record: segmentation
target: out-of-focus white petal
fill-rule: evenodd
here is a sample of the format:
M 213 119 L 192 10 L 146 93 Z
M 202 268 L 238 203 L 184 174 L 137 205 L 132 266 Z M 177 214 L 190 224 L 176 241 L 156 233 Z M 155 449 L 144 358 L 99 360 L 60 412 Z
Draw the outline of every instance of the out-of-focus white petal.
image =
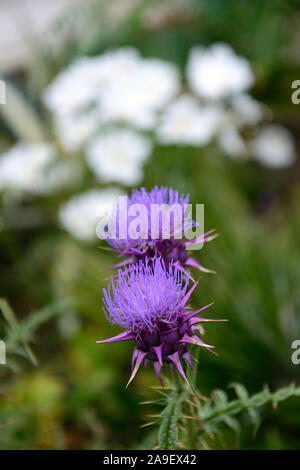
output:
M 7 152 L 0 157 L 0 189 L 7 189 L 15 191 L 27 191 L 33 193 L 38 193 L 43 192 L 43 187 L 42 182 L 47 167 L 55 158 L 55 150 L 53 146 L 45 142 L 27 143 L 29 142 L 20 142 L 15 145 Z
M 237 130 L 234 127 L 225 129 L 220 133 L 218 140 L 219 145 L 222 151 L 228 155 L 235 158 L 238 157 L 244 159 L 247 155 L 247 148 L 245 143 L 243 139 Z
M 91 190 L 75 196 L 62 205 L 59 211 L 59 220 L 62 227 L 70 233 L 74 237 L 80 240 L 92 240 L 96 238 L 96 230 L 97 224 L 112 208 L 115 204 L 119 196 L 123 195 L 123 192 L 117 188 L 109 188 L 101 190 Z
M 157 131 L 158 140 L 164 144 L 178 144 L 198 146 L 206 145 L 212 138 L 218 130 L 223 114 L 221 108 L 214 106 L 200 106 L 195 98 L 189 95 L 184 95 L 179 98 L 168 106 L 162 115 L 160 124 Z
M 247 94 L 242 94 L 233 97 L 231 102 L 233 110 L 235 113 L 240 124 L 251 124 L 253 125 L 258 123 L 262 119 L 264 110 L 264 106 L 256 100 Z
M 289 166 L 293 164 L 296 158 L 295 146 L 292 134 L 283 126 L 276 124 L 268 124 L 261 128 L 250 143 L 250 148 L 253 154 L 253 157 L 262 164 L 268 167 L 275 168 L 280 168 Z
M 206 99 L 218 100 L 245 91 L 250 88 L 253 83 L 254 79 L 250 66 L 247 60 L 236 55 L 232 48 L 228 44 L 218 43 L 206 49 L 201 47 L 195 47 L 191 49 L 187 67 L 187 77 L 192 90 L 202 97 Z
M 133 185 L 141 182 L 143 175 L 142 166 L 145 161 L 150 155 L 152 148 L 150 140 L 134 131 L 129 129 L 111 130 L 98 136 L 93 139 L 87 149 L 86 158 L 88 164 L 99 180 L 106 182 L 118 182 L 127 185 Z

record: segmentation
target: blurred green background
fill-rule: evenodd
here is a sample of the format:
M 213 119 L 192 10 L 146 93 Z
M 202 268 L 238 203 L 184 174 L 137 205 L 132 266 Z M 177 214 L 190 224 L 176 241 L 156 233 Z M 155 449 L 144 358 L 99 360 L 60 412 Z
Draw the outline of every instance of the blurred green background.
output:
M 26 63 L 4 72 L 3 77 L 13 88 L 24 114 L 19 120 L 3 111 L 0 123 L 0 148 L 4 151 L 15 142 L 27 136 L 36 124 L 40 132 L 50 135 L 49 117 L 41 104 L 43 91 L 57 73 L 78 57 L 99 55 L 111 47 L 134 46 L 146 57 L 156 57 L 173 62 L 183 70 L 190 48 L 199 44 L 206 46 L 221 41 L 230 44 L 238 54 L 248 59 L 257 80 L 251 94 L 270 108 L 274 121 L 288 128 L 294 136 L 298 159 L 291 167 L 278 170 L 268 169 L 251 160 L 230 159 L 212 144 L 204 148 L 156 146 L 145 166 L 143 185 L 149 189 L 155 185 L 169 185 L 191 196 L 191 203 L 205 203 L 205 229 L 215 228 L 221 237 L 206 245 L 195 257 L 218 273 L 197 275 L 201 280 L 192 302 L 200 306 L 214 301 L 210 317 L 227 318 L 229 322 L 206 326 L 206 337 L 209 344 L 214 344 L 219 355 L 215 357 L 204 351 L 199 356 L 198 386 L 202 394 L 209 394 L 213 388 L 226 388 L 231 381 L 242 382 L 252 394 L 267 384 L 272 390 L 293 382 L 299 383 L 300 367 L 291 363 L 291 343 L 300 337 L 300 211 L 299 106 L 291 103 L 291 82 L 300 78 L 299 30 L 300 22 L 300 1 L 258 0 L 218 0 L 107 2 L 99 0 L 73 4 L 47 26 L 47 31 L 40 42 L 26 34 L 31 55 Z M 58 226 L 56 216 L 58 206 L 77 190 L 66 187 L 51 196 L 24 195 L 7 210 L 5 192 L 2 192 L 0 274 L 1 296 L 8 300 L 18 320 L 23 337 L 29 342 L 38 360 L 38 366 L 30 364 L 4 316 L 0 321 L 0 338 L 7 340 L 7 365 L 0 365 L 0 449 L 122 449 L 151 448 L 156 445 L 156 428 L 139 428 L 145 423 L 148 410 L 138 403 L 153 397 L 156 378 L 151 371 L 141 370 L 126 392 L 132 344 L 97 345 L 96 340 L 117 334 L 119 330 L 108 323 L 102 311 L 101 293 L 116 257 L 112 254 L 98 249 L 99 241 L 88 243 L 76 240 Z M 264 420 L 255 440 L 246 426 L 238 442 L 233 431 L 227 431 L 222 442 L 215 442 L 214 447 L 274 449 L 300 449 L 300 405 L 298 399 L 290 399 L 277 410 L 263 409 Z M 94 184 L 88 174 L 80 183 L 79 190 L 89 189 Z

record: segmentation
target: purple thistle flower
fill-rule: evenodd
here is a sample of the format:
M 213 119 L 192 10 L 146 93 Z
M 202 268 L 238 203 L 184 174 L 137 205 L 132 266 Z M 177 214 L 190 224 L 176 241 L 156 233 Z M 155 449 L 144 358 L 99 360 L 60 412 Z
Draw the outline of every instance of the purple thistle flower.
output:
M 198 335 L 202 335 L 203 331 L 198 325 L 203 322 L 216 321 L 197 317 L 197 314 L 211 305 L 207 305 L 199 310 L 193 312 L 187 305 L 188 301 L 198 282 L 194 284 L 192 288 L 188 290 L 189 277 L 182 274 L 177 265 L 168 264 L 167 268 L 162 258 L 155 257 L 152 262 L 147 258 L 127 269 L 119 270 L 116 282 L 112 279 L 108 289 L 103 289 L 104 294 L 103 301 L 105 306 L 103 309 L 107 318 L 111 323 L 120 325 L 125 331 L 116 336 L 96 343 L 115 342 L 129 340 L 134 340 L 136 344 L 132 358 L 132 369 L 131 376 L 127 385 L 132 381 L 143 361 L 147 364 L 152 361 L 157 376 L 161 383 L 160 369 L 164 362 L 171 367 L 175 366 L 185 380 L 187 380 L 181 362 L 181 358 L 185 359 L 192 367 L 192 357 L 189 352 L 190 345 L 195 344 L 211 350 L 212 346 L 207 345 Z
M 212 230 L 192 240 L 184 240 L 184 233 L 198 225 L 192 219 L 191 213 L 185 213 L 185 207 L 189 202 L 189 195 L 183 195 L 171 188 L 155 186 L 149 193 L 144 187 L 139 190 L 134 189 L 130 198 L 126 195 L 127 207 L 128 211 L 133 204 L 142 204 L 147 210 L 147 221 L 148 233 L 136 239 L 128 237 L 124 238 L 105 238 L 114 251 L 128 258 L 112 267 L 116 268 L 130 264 L 134 264 L 140 260 L 144 260 L 146 257 L 152 259 L 156 256 L 162 257 L 166 264 L 171 263 L 177 263 L 180 270 L 185 271 L 186 267 L 193 267 L 205 272 L 215 272 L 204 267 L 195 259 L 187 255 L 187 247 L 190 245 L 210 241 L 217 236 Z M 159 218 L 159 223 L 157 229 L 158 237 L 154 239 L 151 235 L 151 206 L 155 204 L 167 204 L 170 206 L 177 204 L 181 206 L 181 227 L 177 231 L 174 225 L 174 219 L 170 219 L 170 239 L 163 238 L 163 220 Z M 111 220 L 115 220 L 116 232 L 119 233 L 119 206 L 117 204 L 112 213 Z M 127 228 L 134 218 L 134 217 L 127 216 Z

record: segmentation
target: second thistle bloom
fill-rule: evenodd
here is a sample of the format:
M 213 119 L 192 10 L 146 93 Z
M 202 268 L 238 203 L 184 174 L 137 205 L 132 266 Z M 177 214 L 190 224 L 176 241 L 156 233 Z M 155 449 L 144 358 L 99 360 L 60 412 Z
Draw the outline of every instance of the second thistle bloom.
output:
M 166 264 L 176 263 L 179 269 L 183 271 L 190 266 L 206 272 L 214 272 L 205 268 L 195 259 L 189 256 L 188 251 L 190 245 L 194 245 L 212 240 L 216 235 L 212 234 L 213 231 L 197 236 L 191 240 L 186 239 L 186 234 L 201 224 L 193 220 L 189 200 L 189 195 L 183 195 L 171 188 L 155 186 L 150 192 L 144 188 L 132 190 L 131 198 L 127 196 L 113 208 L 110 218 L 110 225 L 115 229 L 114 238 L 104 231 L 100 234 L 111 246 L 112 250 L 127 258 L 114 267 L 135 263 L 146 258 L 152 259 L 156 256 L 162 257 Z M 131 236 L 130 230 L 131 226 L 139 228 L 135 236 Z M 140 212 L 137 217 L 136 211 Z
M 113 324 L 117 324 L 126 330 L 114 337 L 99 342 L 113 342 L 131 340 L 135 341 L 136 346 L 132 357 L 132 371 L 129 384 L 134 377 L 142 362 L 153 363 L 156 374 L 161 382 L 160 369 L 164 362 L 171 367 L 176 367 L 185 380 L 187 380 L 182 366 L 181 359 L 185 359 L 191 366 L 192 358 L 189 352 L 190 345 L 195 344 L 208 349 L 212 348 L 201 339 L 203 332 L 199 324 L 210 320 L 196 316 L 210 305 L 193 312 L 188 306 L 188 301 L 197 284 L 188 290 L 189 277 L 182 274 L 178 267 L 171 264 L 167 267 L 161 258 L 156 257 L 150 262 L 149 258 L 134 265 L 129 269 L 120 270 L 116 283 L 113 278 L 108 288 L 103 290 L 104 311 L 108 320 Z

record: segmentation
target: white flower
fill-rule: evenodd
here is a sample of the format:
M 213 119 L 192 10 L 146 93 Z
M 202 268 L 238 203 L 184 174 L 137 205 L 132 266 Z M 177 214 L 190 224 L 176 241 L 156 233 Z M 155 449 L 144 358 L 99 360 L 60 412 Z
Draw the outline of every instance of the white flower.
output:
M 270 124 L 264 126 L 251 141 L 250 145 L 254 158 L 267 167 L 278 168 L 290 166 L 296 159 L 295 147 L 292 134 L 283 126 L 275 124 Z
M 59 211 L 59 220 L 62 226 L 74 237 L 80 240 L 92 240 L 96 238 L 96 228 L 98 223 L 114 206 L 119 196 L 123 195 L 122 191 L 116 188 L 109 188 L 102 190 L 91 190 L 75 196 L 62 205 Z
M 176 66 L 172 64 L 159 59 L 152 59 L 144 59 L 139 70 L 138 77 L 141 80 L 139 89 L 140 99 L 144 101 L 145 106 L 151 108 L 160 109 L 174 97 L 178 93 L 180 86 L 180 76 Z
M 60 142 L 66 151 L 72 152 L 80 150 L 91 137 L 94 134 L 101 128 L 101 118 L 96 110 L 92 110 L 87 112 L 83 112 L 78 114 L 62 114 L 57 116 L 54 123 L 55 132 Z
M 187 78 L 192 89 L 203 98 L 216 100 L 245 91 L 253 84 L 254 78 L 247 60 L 236 55 L 233 50 L 229 45 L 221 43 L 217 43 L 206 49 L 201 47 L 195 47 L 191 49 L 187 67 Z
M 196 99 L 188 95 L 184 95 L 179 98 L 168 106 L 162 116 L 160 125 L 157 131 L 159 141 L 164 144 L 181 144 L 199 146 L 207 144 L 212 138 L 218 129 L 222 116 L 222 112 L 219 108 L 211 106 L 204 107 L 199 105 Z
M 59 140 L 67 151 L 79 151 L 104 122 L 121 121 L 129 122 L 139 127 L 152 127 L 155 122 L 157 109 L 161 107 L 176 94 L 179 88 L 179 75 L 177 69 L 172 65 L 164 61 L 153 59 L 142 59 L 136 49 L 128 47 L 109 52 L 97 57 L 80 59 L 70 66 L 55 79 L 45 92 L 44 100 L 49 109 L 54 112 L 54 128 Z
M 99 83 L 96 79 L 98 70 L 97 63 L 91 58 L 81 58 L 72 64 L 55 78 L 45 91 L 44 96 L 44 101 L 47 107 L 56 114 L 66 114 L 76 112 L 87 107 L 89 103 L 97 96 L 97 88 L 100 83 L 100 76 L 99 79 Z
M 245 158 L 247 155 L 247 148 L 245 143 L 243 139 L 237 130 L 233 127 L 224 128 L 220 134 L 218 138 L 218 143 L 222 151 L 228 155 L 232 157 L 236 157 Z
M 54 149 L 50 144 L 43 142 L 31 143 L 23 142 L 19 142 L 8 151 L 0 157 L 0 189 L 8 189 L 18 191 L 27 191 L 33 193 L 42 193 L 47 189 L 43 187 L 43 180 L 46 168 L 55 158 L 55 153 Z
M 67 151 L 73 151 L 80 150 L 85 143 L 99 127 L 103 120 L 101 109 L 102 95 L 107 86 L 121 77 L 130 76 L 137 67 L 140 60 L 138 52 L 133 48 L 123 48 L 112 52 L 108 52 L 98 57 L 85 57 L 76 61 L 65 70 L 58 75 L 47 88 L 44 94 L 44 101 L 49 110 L 53 112 L 55 133 L 62 144 Z
M 231 101 L 232 108 L 236 115 L 237 120 L 239 125 L 244 124 L 251 124 L 253 125 L 258 123 L 262 119 L 263 115 L 263 111 L 264 109 L 263 105 L 249 95 L 247 94 L 242 94 L 233 97 Z
M 84 57 L 75 61 L 55 78 L 45 91 L 44 96 L 44 101 L 47 107 L 56 114 L 66 114 L 75 113 L 89 108 L 91 104 L 98 104 L 100 90 L 117 77 L 130 75 L 140 61 L 137 49 L 127 47 L 114 51 L 110 51 L 102 55 L 94 57 Z
M 103 118 L 109 121 L 125 121 L 142 128 L 150 128 L 154 126 L 156 119 L 156 112 L 160 109 L 178 93 L 180 86 L 179 74 L 175 66 L 158 59 L 140 59 L 135 68 L 131 69 L 130 73 L 120 74 L 112 79 L 102 91 L 102 108 Z
M 125 47 L 96 57 L 80 59 L 73 63 L 52 82 L 45 92 L 44 99 L 46 105 L 54 114 L 60 137 L 63 141 L 74 141 L 74 136 L 70 139 L 68 135 L 70 132 L 68 124 L 64 125 L 64 120 L 79 119 L 79 134 L 83 133 L 87 125 L 83 120 L 83 114 L 88 113 L 92 110 L 97 111 L 100 121 L 110 122 L 115 121 L 128 122 L 138 127 L 149 128 L 155 126 L 156 112 L 178 93 L 180 86 L 180 76 L 176 66 L 158 59 L 143 59 L 135 48 Z
M 117 80 L 125 78 L 128 78 L 134 74 L 141 61 L 140 55 L 138 50 L 132 47 L 124 47 L 117 49 L 108 51 L 101 55 L 88 59 L 93 61 L 96 66 L 94 70 L 94 74 L 97 85 L 101 84 L 105 86 L 109 85 L 112 80 Z
M 130 129 L 120 129 L 118 130 L 111 130 L 93 139 L 88 147 L 86 156 L 88 164 L 99 179 L 104 182 L 109 182 L 113 181 L 128 185 L 133 185 L 138 183 L 142 180 L 143 174 L 142 169 L 142 165 L 151 153 L 152 147 L 150 140 Z

